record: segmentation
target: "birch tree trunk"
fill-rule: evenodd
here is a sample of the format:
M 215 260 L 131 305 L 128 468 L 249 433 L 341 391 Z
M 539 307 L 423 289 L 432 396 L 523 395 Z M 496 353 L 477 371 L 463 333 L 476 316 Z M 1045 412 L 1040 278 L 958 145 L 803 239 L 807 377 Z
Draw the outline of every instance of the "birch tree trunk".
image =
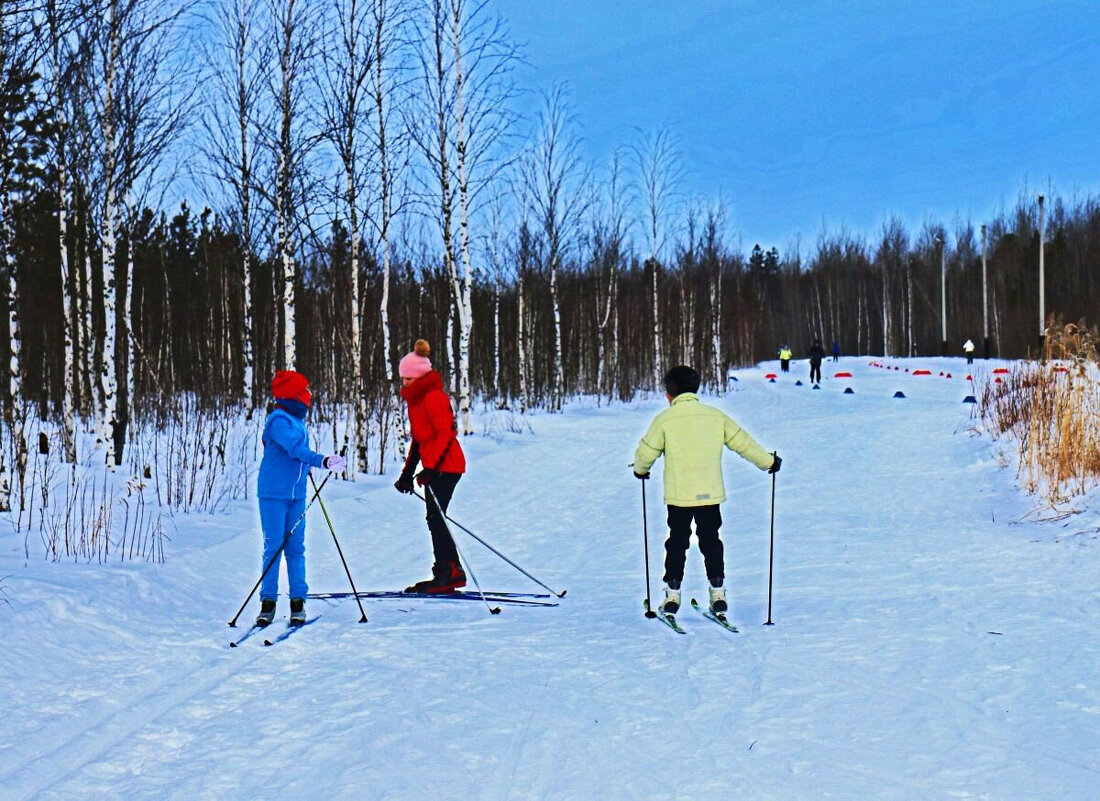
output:
M 888 267 L 884 262 L 883 267 L 882 313 L 883 321 L 883 357 L 889 357 L 889 284 Z
M 242 0 L 236 10 L 234 48 L 235 58 L 236 119 L 239 143 L 237 169 L 240 183 L 239 196 L 241 218 L 243 322 L 244 329 L 242 393 L 249 420 L 256 405 L 254 370 L 254 330 L 251 285 L 252 281 L 251 261 L 253 252 L 252 187 L 252 167 L 253 149 L 249 134 L 250 117 L 253 104 L 252 78 L 249 73 L 248 55 L 250 46 L 251 20 L 249 0 Z
M 456 266 L 452 259 L 452 278 L 458 314 L 459 332 L 458 367 L 458 401 L 463 435 L 472 433 L 470 418 L 471 393 L 470 370 L 470 341 L 473 323 L 472 296 L 472 273 L 469 244 L 469 187 L 467 173 L 467 145 L 466 132 L 464 78 L 462 57 L 463 51 L 461 20 L 463 5 L 462 0 L 451 0 L 451 27 L 454 61 L 456 148 L 456 162 L 458 177 L 460 250 L 463 268 L 461 278 L 455 272 Z
M 93 406 L 97 413 L 102 395 L 98 378 L 93 382 L 92 377 L 97 349 L 92 314 L 92 286 L 93 270 L 90 235 L 93 224 L 87 213 L 84 219 L 84 251 L 82 263 L 82 284 L 80 294 L 80 309 L 78 313 L 80 318 L 83 365 L 79 372 L 82 377 L 81 385 L 82 399 L 81 407 L 85 417 L 99 420 L 93 413 Z
M 295 37 L 297 32 L 296 0 L 284 0 L 280 7 L 279 30 L 279 82 L 278 105 L 279 115 L 276 188 L 277 249 L 281 268 L 281 290 L 278 294 L 281 323 L 281 364 L 286 369 L 294 369 L 296 362 L 296 316 L 295 309 L 297 274 L 292 216 L 294 212 L 293 205 L 293 127 L 295 113 L 294 94 L 299 63 L 298 44 Z
M 8 278 L 8 317 L 10 336 L 9 385 L 11 408 L 9 420 L 15 463 L 15 480 L 20 486 L 19 496 L 20 512 L 24 511 L 25 501 L 23 487 L 25 478 L 27 457 L 24 430 L 24 407 L 22 394 L 21 365 L 22 335 L 18 310 L 18 281 L 17 262 L 14 251 L 13 205 L 9 191 L 5 185 L 0 202 L 0 242 Z M 10 492 L 13 484 L 8 472 L 5 448 L 0 444 L 0 511 L 11 511 Z
M 61 275 L 62 299 L 62 334 L 63 360 L 61 389 L 63 458 L 65 462 L 76 465 L 74 407 L 74 373 L 73 299 L 74 285 L 71 274 L 69 255 L 68 211 L 72 204 L 66 139 L 68 135 L 67 74 L 68 65 L 61 55 L 64 35 L 62 15 L 69 9 L 59 10 L 56 0 L 50 0 L 45 7 L 50 38 L 49 50 L 52 91 L 51 103 L 55 114 L 55 144 L 54 155 L 58 172 L 58 250 Z
M 62 296 L 63 375 L 62 384 L 62 411 L 63 419 L 62 432 L 64 452 L 64 459 L 67 463 L 75 465 L 77 459 L 74 412 L 74 347 L 73 324 L 73 294 L 75 287 L 70 268 L 68 244 L 68 208 L 70 204 L 70 194 L 67 171 L 63 156 L 59 160 L 59 250 L 61 270 Z
M 126 242 L 125 274 L 123 278 L 124 286 L 122 293 L 122 312 L 121 317 L 124 327 L 125 366 L 124 377 L 125 392 L 123 409 L 115 429 L 115 447 L 118 460 L 121 464 L 125 442 L 125 433 L 130 424 L 133 405 L 136 344 L 132 311 L 133 305 L 133 278 L 134 274 L 133 251 L 131 237 L 127 237 Z M 130 209 L 127 214 L 127 219 L 132 221 L 136 217 Z
M 908 339 L 906 351 L 909 357 L 914 356 L 913 306 L 913 296 L 912 267 L 911 263 L 907 265 L 906 276 L 906 287 L 907 337 Z
M 654 353 L 654 372 L 653 376 L 654 388 L 659 390 L 662 385 L 664 373 L 662 353 L 662 330 L 659 306 L 659 296 L 658 263 L 655 255 L 651 254 L 652 281 L 651 288 L 653 345 Z
M 550 261 L 550 284 L 553 314 L 555 339 L 554 370 L 553 396 L 551 402 L 551 411 L 561 411 L 565 388 L 564 380 L 560 303 L 557 290 L 558 259 L 557 254 L 552 254 Z
M 376 124 L 376 152 L 379 176 L 380 210 L 378 217 L 379 248 L 382 262 L 382 288 L 380 304 L 380 315 L 382 335 L 381 352 L 387 386 L 393 381 L 396 374 L 389 309 L 392 274 L 392 251 L 390 231 L 393 217 L 395 173 L 391 164 L 390 129 L 390 108 L 395 90 L 393 78 L 395 66 L 392 62 L 397 24 L 393 17 L 395 10 L 391 0 L 374 0 L 374 50 L 372 91 Z M 404 432 L 398 394 L 395 387 L 385 394 L 385 417 L 388 422 L 394 456 L 399 460 Z M 357 441 L 365 442 L 366 409 L 364 396 L 361 409 L 356 412 L 363 415 L 364 430 L 357 430 Z M 386 449 L 382 447 L 379 458 L 379 473 L 384 472 Z M 363 447 L 360 457 L 362 469 L 366 470 L 366 453 Z
M 105 192 L 101 225 L 101 260 L 104 312 L 104 332 L 100 373 L 101 394 L 97 448 L 101 443 L 106 445 L 106 463 L 110 471 L 114 470 L 116 461 L 114 431 L 117 421 L 116 338 L 116 309 L 117 303 L 116 264 L 118 213 L 116 192 L 118 143 L 117 138 L 115 82 L 118 68 L 120 36 L 117 0 L 110 0 L 108 7 L 108 52 L 104 73 L 103 116 L 103 150 L 104 154 L 103 177 Z
M 726 382 L 724 372 L 722 368 L 723 364 L 720 333 L 721 323 L 722 274 L 720 261 L 715 262 L 715 274 L 710 283 L 711 320 L 712 336 L 711 346 L 713 357 L 713 366 L 716 385 L 719 394 L 724 394 Z
M 525 287 L 524 272 L 522 264 L 517 272 L 517 337 L 516 341 L 518 362 L 518 406 L 521 413 L 525 412 L 528 407 L 528 374 L 526 330 Z

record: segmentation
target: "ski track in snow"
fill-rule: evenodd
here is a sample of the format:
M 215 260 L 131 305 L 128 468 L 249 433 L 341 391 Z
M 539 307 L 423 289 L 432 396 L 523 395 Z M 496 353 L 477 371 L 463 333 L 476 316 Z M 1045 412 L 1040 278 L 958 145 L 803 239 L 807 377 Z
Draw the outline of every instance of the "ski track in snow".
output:
M 0 557 L 10 608 L 2 606 L 0 796 L 7 798 L 508 798 L 1091 798 L 1100 784 L 1100 685 L 1097 681 L 1095 513 L 1056 522 L 1019 522 L 1033 506 L 994 455 L 1001 447 L 973 433 L 965 381 L 936 376 L 940 368 L 965 376 L 961 360 L 895 360 L 890 364 L 930 367 L 934 375 L 915 377 L 850 358 L 840 362 L 855 378 L 831 378 L 838 366 L 826 363 L 821 391 L 810 390 L 804 361 L 770 385 L 761 369 L 742 370 L 732 392 L 711 399 L 785 462 L 776 482 L 774 627 L 766 627 L 770 477 L 730 454 L 725 462 L 728 498 L 721 511 L 734 636 L 686 609 L 688 597 L 705 597 L 705 579 L 697 546 L 688 556 L 682 638 L 644 617 L 640 487 L 628 467 L 635 445 L 664 399 L 606 406 L 580 400 L 560 415 L 531 415 L 534 435 L 465 439 L 471 472 L 458 486 L 450 514 L 550 586 L 570 590 L 557 608 L 506 606 L 494 617 L 480 603 L 403 599 L 363 600 L 370 623 L 359 625 L 355 600 L 309 601 L 322 620 L 269 649 L 255 635 L 235 650 L 226 646 L 252 623 L 254 600 L 232 630 L 225 625 L 255 580 L 261 544 L 252 500 L 221 516 L 179 516 L 165 565 L 24 563 L 21 538 Z M 326 487 L 326 501 L 358 589 L 398 588 L 425 574 L 432 558 L 421 502 L 393 492 L 392 475 Z M 308 515 L 309 579 L 314 592 L 349 589 L 319 507 Z M 487 591 L 539 589 L 457 529 L 460 545 Z M 647 488 L 651 590 L 659 597 L 665 527 L 659 461 Z M 285 626 L 285 597 L 280 603 L 276 634 Z

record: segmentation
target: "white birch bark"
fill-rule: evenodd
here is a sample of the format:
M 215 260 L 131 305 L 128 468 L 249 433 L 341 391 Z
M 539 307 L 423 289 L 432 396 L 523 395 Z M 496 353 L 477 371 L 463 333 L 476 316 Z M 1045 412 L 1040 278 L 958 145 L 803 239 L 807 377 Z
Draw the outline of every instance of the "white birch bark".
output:
M 713 367 L 716 385 L 719 394 L 724 394 L 726 383 L 725 374 L 722 368 L 723 362 L 720 331 L 721 321 L 721 301 L 722 293 L 721 284 L 722 280 L 721 263 L 716 262 L 716 273 L 710 283 L 711 318 Z
M 467 144 L 466 133 L 464 79 L 462 60 L 462 0 L 451 0 L 451 29 L 454 58 L 456 149 L 456 163 L 458 175 L 459 207 L 459 240 L 462 263 L 462 274 L 460 278 L 455 272 L 456 266 L 452 259 L 452 277 L 458 314 L 459 333 L 458 352 L 458 400 L 463 435 L 472 433 L 470 418 L 471 393 L 470 370 L 470 341 L 472 330 L 472 273 L 469 243 L 469 188 L 467 174 Z
M 256 403 L 254 373 L 254 331 L 251 286 L 252 279 L 251 264 L 253 245 L 253 227 L 251 201 L 252 175 L 252 144 L 250 140 L 249 117 L 252 104 L 251 83 L 248 60 L 251 34 L 251 14 L 248 0 L 242 0 L 236 10 L 236 27 L 234 43 L 235 60 L 236 118 L 239 142 L 237 171 L 240 183 L 240 201 L 242 252 L 243 338 L 243 372 L 241 392 L 250 418 Z
M 61 20 L 56 0 L 50 0 L 47 6 L 47 17 L 50 36 L 50 71 L 52 75 L 52 103 L 54 110 L 56 127 L 54 156 L 58 171 L 58 250 L 61 273 L 63 362 L 61 387 L 63 460 L 71 465 L 76 463 L 73 372 L 74 364 L 73 309 L 72 302 L 73 293 L 68 246 L 68 210 L 72 204 L 66 141 L 68 122 L 64 71 L 66 67 L 62 57 L 62 39 Z
M 466 178 L 466 146 L 465 115 L 462 64 L 462 0 L 451 0 L 451 38 L 454 51 L 454 90 L 455 160 L 459 175 L 459 246 L 462 257 L 462 277 L 451 275 L 454 282 L 454 295 L 459 312 L 459 411 L 462 417 L 462 434 L 472 434 L 470 423 L 470 335 L 473 330 L 473 281 L 470 260 L 470 186 Z
M 659 389 L 663 384 L 663 377 L 664 373 L 662 353 L 662 330 L 659 306 L 659 298 L 658 289 L 659 285 L 658 274 L 658 263 L 655 254 L 651 254 L 652 281 L 651 290 L 652 312 L 652 327 L 654 358 L 654 369 L 653 380 L 655 389 Z
M 907 346 L 906 350 L 909 357 L 914 356 L 913 347 L 914 342 L 913 327 L 913 301 L 912 278 L 912 268 L 910 263 L 906 270 L 907 334 Z
M 278 99 L 279 123 L 276 188 L 277 245 L 281 268 L 280 309 L 282 321 L 281 355 L 283 368 L 294 369 L 296 362 L 296 336 L 295 291 L 297 275 L 293 227 L 292 166 L 294 158 L 292 132 L 294 120 L 294 83 L 298 64 L 294 50 L 297 46 L 295 0 L 284 0 L 280 7 L 279 32 L 279 92 Z
M 126 364 L 125 372 L 126 400 L 126 423 L 128 428 L 132 420 L 134 405 L 134 384 L 136 349 L 136 339 L 134 331 L 132 310 L 133 304 L 133 280 L 134 270 L 132 242 L 128 236 L 126 251 L 124 283 L 122 306 L 122 319 L 126 328 L 125 332 Z M 128 214 L 128 219 L 135 219 L 132 209 Z
M 564 392 L 564 378 L 560 305 L 557 289 L 558 259 L 556 254 L 551 257 L 550 264 L 550 284 L 554 323 L 555 343 L 554 366 L 554 391 L 551 407 L 552 411 L 561 411 Z
M 528 406 L 528 375 L 526 329 L 525 289 L 524 270 L 521 264 L 517 272 L 517 334 L 516 338 L 519 382 L 517 399 L 520 413 L 525 412 Z
M 382 264 L 382 288 L 379 312 L 382 332 L 381 353 L 389 382 L 396 373 L 389 309 L 392 274 L 392 261 L 391 226 L 393 217 L 395 173 L 391 161 L 389 104 L 395 92 L 393 78 L 395 68 L 392 55 L 395 25 L 394 16 L 395 8 L 391 0 L 374 0 L 374 53 L 372 92 L 376 125 L 376 153 L 379 176 L 380 206 L 378 218 L 379 247 Z M 396 391 L 386 393 L 386 416 L 390 431 L 389 439 L 396 459 L 400 459 L 402 440 L 405 433 L 400 410 L 400 398 Z M 357 414 L 362 414 L 363 428 L 357 431 L 358 442 L 365 442 L 366 406 L 364 396 Z M 385 470 L 385 449 L 380 454 L 379 473 Z M 365 470 L 365 449 L 360 456 Z
M 889 354 L 889 284 L 888 267 L 884 261 L 883 268 L 882 312 L 883 322 L 883 356 L 888 358 Z
M 76 448 L 74 409 L 74 347 L 73 324 L 73 283 L 71 275 L 68 247 L 68 208 L 70 204 L 70 191 L 64 157 L 59 158 L 59 248 L 62 286 L 63 350 L 62 408 L 63 420 L 62 432 L 64 453 L 63 458 L 67 463 L 75 465 L 77 456 Z
M 118 142 L 117 137 L 115 83 L 118 67 L 120 37 L 117 2 L 113 0 L 108 5 L 108 51 L 104 74 L 103 107 L 103 140 L 105 192 L 101 225 L 101 262 L 105 322 L 100 381 L 102 389 L 97 446 L 106 445 L 105 461 L 111 472 L 115 467 L 114 428 L 117 424 L 116 321 L 117 292 L 115 262 L 117 248 L 118 202 L 116 195 Z
M 91 243 L 86 233 L 82 269 L 82 282 L 83 290 L 80 294 L 79 324 L 81 328 L 81 336 L 83 365 L 80 371 L 82 377 L 80 383 L 82 395 L 82 409 L 86 417 L 93 418 L 92 408 L 102 396 L 97 375 L 95 382 L 91 381 L 96 349 L 91 303 L 93 268 L 91 250 Z M 89 218 L 85 218 L 85 230 L 89 231 L 93 223 Z M 79 219 L 76 224 L 79 228 Z
M 26 469 L 26 456 L 20 362 L 22 339 L 18 306 L 18 280 L 17 263 L 13 248 L 14 229 L 12 223 L 13 206 L 9 192 L 6 187 L 0 199 L 0 241 L 8 277 L 8 320 L 10 332 L 9 389 L 12 404 L 10 422 L 15 462 L 15 480 L 22 484 Z M 0 511 L 9 511 L 11 507 L 10 493 L 13 485 L 13 477 L 9 475 L 5 448 L 0 446 Z M 18 492 L 21 512 L 24 504 L 24 492 Z

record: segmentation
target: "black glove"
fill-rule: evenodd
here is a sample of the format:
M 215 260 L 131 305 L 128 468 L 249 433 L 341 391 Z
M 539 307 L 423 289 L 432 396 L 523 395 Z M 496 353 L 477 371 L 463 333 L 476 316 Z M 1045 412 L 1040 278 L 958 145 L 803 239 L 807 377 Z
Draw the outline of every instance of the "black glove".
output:
M 774 474 L 780 471 L 782 460 L 777 454 L 774 455 L 774 459 L 773 463 L 767 472 L 770 474 Z
M 393 486 L 400 492 L 404 494 L 411 494 L 414 488 L 412 474 L 403 472 Z
M 435 479 L 439 475 L 438 471 L 428 468 L 424 468 L 416 477 L 416 483 L 421 486 L 429 486 Z
M 641 474 L 634 472 L 634 477 L 641 480 L 646 480 L 650 478 L 650 472 L 646 471 L 645 473 Z

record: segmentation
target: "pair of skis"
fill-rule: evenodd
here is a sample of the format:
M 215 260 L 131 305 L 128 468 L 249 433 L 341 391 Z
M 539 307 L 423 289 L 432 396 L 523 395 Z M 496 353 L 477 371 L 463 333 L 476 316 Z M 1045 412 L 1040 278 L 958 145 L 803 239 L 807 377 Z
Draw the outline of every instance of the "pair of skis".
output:
M 287 639 L 295 632 L 317 621 L 321 615 L 317 615 L 302 622 L 294 624 L 288 623 L 285 629 L 279 634 L 264 639 L 264 646 L 272 646 Z M 264 626 L 253 624 L 241 637 L 229 643 L 229 647 L 235 648 L 247 640 L 259 631 L 271 628 L 271 624 Z
M 716 613 L 707 608 L 702 607 L 696 599 L 691 598 L 691 607 L 704 617 L 732 633 L 739 633 L 739 629 L 729 620 L 724 613 Z M 655 610 L 656 618 L 662 622 L 678 634 L 688 633 L 681 627 L 674 614 L 665 613 L 659 610 Z M 647 598 L 643 603 L 646 612 L 650 610 L 649 602 Z
M 473 592 L 432 593 L 401 591 L 362 591 L 357 593 L 347 592 L 313 593 L 307 598 L 319 600 L 332 600 L 356 597 L 360 599 L 388 599 L 474 601 L 479 602 L 486 600 L 493 604 L 510 604 L 520 606 L 531 606 L 552 607 L 560 605 L 547 593 L 488 592 L 484 594 Z M 314 622 L 318 617 L 314 617 L 297 626 L 288 626 L 286 630 L 277 636 L 266 638 L 264 644 L 270 646 L 289 638 L 296 630 Z M 254 625 L 239 638 L 229 643 L 229 647 L 235 648 L 266 627 Z
M 488 591 L 483 593 L 460 591 L 440 593 L 433 593 L 409 591 L 364 591 L 356 593 L 359 599 L 426 599 L 468 601 L 480 601 L 484 599 L 497 604 L 501 603 L 532 606 L 559 606 L 557 602 L 548 600 L 553 596 L 546 593 L 523 593 Z M 325 593 L 310 594 L 308 598 L 324 600 L 354 597 L 352 592 L 331 592 Z

